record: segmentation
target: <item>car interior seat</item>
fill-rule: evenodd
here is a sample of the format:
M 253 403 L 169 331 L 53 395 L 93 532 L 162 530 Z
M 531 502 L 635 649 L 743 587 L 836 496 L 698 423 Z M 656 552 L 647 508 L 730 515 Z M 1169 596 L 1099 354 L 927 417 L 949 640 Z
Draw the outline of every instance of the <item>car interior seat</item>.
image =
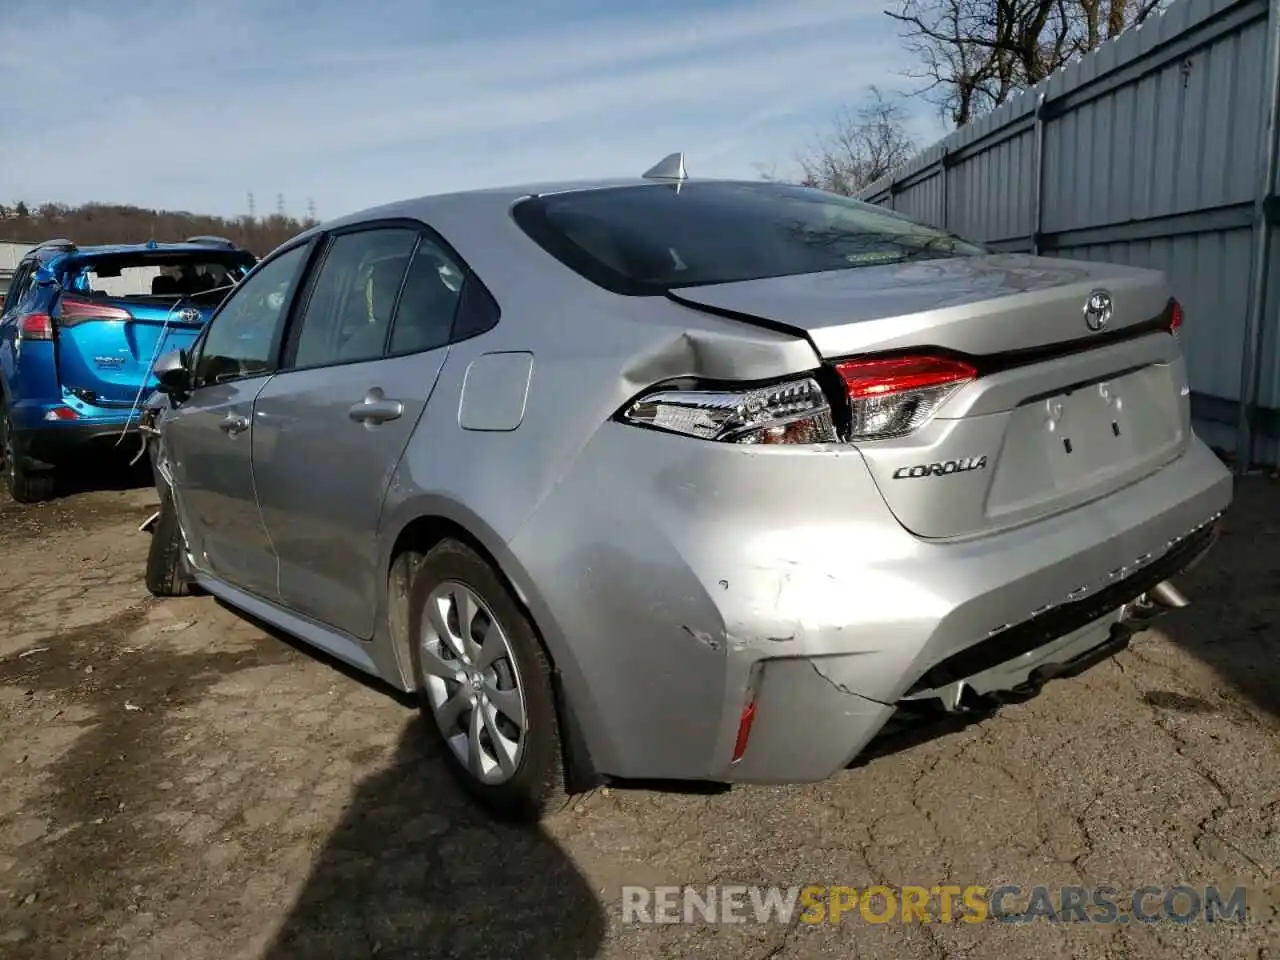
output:
M 159 274 L 151 281 L 151 291 L 152 295 L 173 295 L 179 293 L 178 283 L 177 279 L 171 276 L 164 274 Z
M 354 359 L 381 355 L 393 308 L 406 262 L 406 256 L 395 256 L 378 261 L 362 273 L 347 299 L 345 316 L 342 323 L 340 353 L 343 359 Z

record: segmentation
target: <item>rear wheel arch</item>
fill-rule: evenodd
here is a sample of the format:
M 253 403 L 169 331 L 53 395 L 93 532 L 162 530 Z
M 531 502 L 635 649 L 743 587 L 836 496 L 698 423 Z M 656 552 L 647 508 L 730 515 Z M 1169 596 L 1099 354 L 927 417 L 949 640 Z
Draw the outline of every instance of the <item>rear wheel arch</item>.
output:
M 387 566 L 387 626 L 393 654 L 407 690 L 416 690 L 417 684 L 412 665 L 409 601 L 413 575 L 431 548 L 451 538 L 467 545 L 488 563 L 506 587 L 533 627 L 535 636 L 552 669 L 555 704 L 563 741 L 564 781 L 568 792 L 579 792 L 591 789 L 600 783 L 582 732 L 581 720 L 567 697 L 561 677 L 561 663 L 548 643 L 524 592 L 482 537 L 473 533 L 472 527 L 443 515 L 425 514 L 414 518 L 403 525 L 394 542 Z
M 408 618 L 408 598 L 413 573 L 426 555 L 434 546 L 446 539 L 455 539 L 474 549 L 497 572 L 534 625 L 544 650 L 547 646 L 535 618 L 529 610 L 525 595 L 486 543 L 489 538 L 478 536 L 471 531 L 479 524 L 465 524 L 440 514 L 423 514 L 412 519 L 403 525 L 394 542 L 387 564 L 387 609 L 389 632 L 396 659 L 410 688 L 413 682 L 410 666 Z M 545 650 L 554 668 L 555 658 L 551 650 Z

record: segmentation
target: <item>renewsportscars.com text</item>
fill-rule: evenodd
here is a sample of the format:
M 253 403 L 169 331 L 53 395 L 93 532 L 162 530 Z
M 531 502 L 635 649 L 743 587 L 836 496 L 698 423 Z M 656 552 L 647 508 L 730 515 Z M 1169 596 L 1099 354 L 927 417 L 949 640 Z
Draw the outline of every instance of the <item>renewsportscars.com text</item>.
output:
M 705 887 L 671 886 L 622 888 L 622 919 L 624 923 L 665 924 L 694 923 L 790 923 L 798 912 L 801 923 L 815 924 L 851 922 L 886 923 L 1076 922 L 1102 924 L 1152 923 L 1243 922 L 1247 916 L 1246 891 L 1243 887 L 1143 886 L 1128 890 L 1107 886 L 1022 887 L 1015 885 L 870 886 L 816 885 L 783 887 L 722 885 Z

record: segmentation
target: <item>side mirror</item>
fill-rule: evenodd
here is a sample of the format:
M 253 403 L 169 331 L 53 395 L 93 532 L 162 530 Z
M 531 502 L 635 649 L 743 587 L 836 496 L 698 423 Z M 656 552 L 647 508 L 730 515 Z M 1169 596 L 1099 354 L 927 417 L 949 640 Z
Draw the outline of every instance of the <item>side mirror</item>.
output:
M 165 354 L 155 363 L 154 372 L 158 382 L 157 389 L 175 399 L 182 399 L 190 390 L 191 380 L 186 351 L 176 350 Z

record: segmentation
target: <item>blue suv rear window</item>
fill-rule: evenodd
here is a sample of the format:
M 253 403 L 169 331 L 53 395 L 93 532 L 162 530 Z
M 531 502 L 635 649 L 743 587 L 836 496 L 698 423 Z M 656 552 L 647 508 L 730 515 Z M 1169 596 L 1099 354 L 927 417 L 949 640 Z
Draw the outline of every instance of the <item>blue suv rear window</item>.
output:
M 162 252 L 141 251 L 67 259 L 63 265 L 63 283 L 65 288 L 78 294 L 99 295 L 116 298 L 159 297 L 189 297 L 212 291 L 225 291 L 240 280 L 255 263 L 253 256 L 244 251 Z

